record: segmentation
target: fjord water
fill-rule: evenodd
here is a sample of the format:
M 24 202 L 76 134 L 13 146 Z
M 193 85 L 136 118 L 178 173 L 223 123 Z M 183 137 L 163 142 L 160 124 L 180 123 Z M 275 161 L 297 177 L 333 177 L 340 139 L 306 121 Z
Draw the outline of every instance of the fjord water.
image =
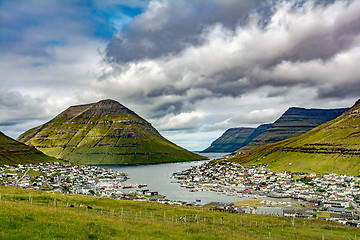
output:
M 147 184 L 150 190 L 159 192 L 160 195 L 165 195 L 167 199 L 189 202 L 195 202 L 197 198 L 201 200 L 201 204 L 205 204 L 211 202 L 232 202 L 250 199 L 248 198 L 239 198 L 235 196 L 220 195 L 215 192 L 191 192 L 186 188 L 182 188 L 176 179 L 171 178 L 173 173 L 182 171 L 192 167 L 200 165 L 214 159 L 223 157 L 227 153 L 202 153 L 201 155 L 208 157 L 210 160 L 188 162 L 170 163 L 151 165 L 135 165 L 131 166 L 117 165 L 102 165 L 101 167 L 109 168 L 118 171 L 126 173 L 129 178 L 124 184 Z
M 229 153 L 203 153 L 195 152 L 206 157 L 210 160 L 172 163 L 168 163 L 152 165 L 133 165 L 129 166 L 123 165 L 99 165 L 99 167 L 107 168 L 126 173 L 129 179 L 123 183 L 124 185 L 147 184 L 150 191 L 156 191 L 160 194 L 166 196 L 167 199 L 175 201 L 194 202 L 198 199 L 200 199 L 202 205 L 212 202 L 225 202 L 229 203 L 253 199 L 248 197 L 241 197 L 224 195 L 216 192 L 207 191 L 189 192 L 189 189 L 181 187 L 181 186 L 177 179 L 171 178 L 172 174 L 176 172 L 180 172 L 195 166 L 203 164 L 211 160 L 220 158 Z M 288 198 L 277 198 L 265 197 L 266 200 L 287 201 L 300 201 Z

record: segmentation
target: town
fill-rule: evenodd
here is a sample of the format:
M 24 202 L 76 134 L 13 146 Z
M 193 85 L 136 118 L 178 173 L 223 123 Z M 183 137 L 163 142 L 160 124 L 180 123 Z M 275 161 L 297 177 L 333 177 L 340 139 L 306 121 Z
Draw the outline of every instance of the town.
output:
M 289 172 L 276 173 L 271 171 L 263 165 L 244 167 L 237 163 L 222 160 L 203 164 L 181 172 L 174 173 L 172 177 L 177 179 L 182 187 L 188 188 L 190 192 L 205 191 L 213 191 L 223 194 L 240 197 L 236 204 L 213 203 L 217 206 L 212 210 L 217 210 L 233 212 L 309 218 L 316 218 L 334 221 L 360 228 L 359 214 L 360 192 L 360 177 L 332 174 L 326 174 L 319 176 L 314 173 L 309 174 Z M 122 183 L 127 180 L 126 174 L 109 169 L 94 166 L 76 165 L 55 162 L 53 163 L 45 163 L 11 166 L 5 165 L 0 167 L 0 184 L 28 189 L 77 194 L 126 200 L 147 201 L 156 201 L 160 203 L 196 206 L 201 206 L 200 204 L 169 200 L 157 192 L 153 192 L 148 189 L 146 184 L 128 185 Z M 242 206 L 241 202 L 244 197 L 257 200 L 257 206 Z M 298 199 L 298 205 L 288 201 L 289 199 Z
M 233 196 L 244 197 L 250 197 L 256 199 L 272 198 L 283 199 L 299 199 L 301 208 L 291 209 L 290 210 L 283 206 L 272 206 L 271 201 L 262 201 L 262 206 L 256 208 L 246 207 L 236 209 L 239 211 L 253 213 L 284 216 L 293 216 L 305 218 L 317 218 L 335 221 L 354 226 L 360 227 L 359 217 L 360 189 L 360 177 L 341 175 L 332 173 L 320 176 L 314 173 L 309 174 L 284 171 L 280 173 L 273 172 L 264 165 L 244 167 L 236 163 L 223 160 L 206 163 L 178 173 L 174 173 L 173 177 L 178 179 L 182 187 L 189 188 L 189 192 L 204 191 L 212 191 Z
M 10 186 L 20 187 L 25 189 L 40 190 L 55 192 L 79 194 L 102 197 L 107 197 L 130 200 L 140 199 L 149 199 L 145 196 L 158 196 L 158 192 L 152 192 L 148 189 L 146 184 L 130 185 L 124 185 L 122 184 L 127 178 L 125 174 L 113 170 L 94 166 L 76 165 L 72 165 L 68 163 L 61 163 L 56 162 L 52 163 L 45 163 L 11 166 L 5 165 L 0 167 L 0 184 Z

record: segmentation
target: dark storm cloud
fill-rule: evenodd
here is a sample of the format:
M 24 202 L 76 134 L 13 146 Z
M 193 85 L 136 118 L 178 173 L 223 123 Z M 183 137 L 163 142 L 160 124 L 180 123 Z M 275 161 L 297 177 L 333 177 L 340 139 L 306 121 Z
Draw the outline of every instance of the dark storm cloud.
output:
M 356 78 L 353 82 L 347 82 L 335 84 L 331 86 L 327 87 L 323 87 L 319 88 L 318 93 L 318 97 L 321 98 L 339 98 L 339 99 L 343 98 L 343 96 L 353 97 L 355 98 L 360 96 L 360 76 L 357 80 Z
M 201 44 L 201 40 L 198 35 L 207 27 L 219 22 L 228 28 L 233 29 L 239 24 L 248 21 L 249 13 L 256 9 L 263 12 L 264 16 L 269 13 L 269 5 L 259 0 L 250 1 L 246 0 L 238 1 L 199 1 L 165 1 L 159 2 L 155 1 L 151 1 L 145 13 L 136 17 L 124 32 L 112 38 L 107 48 L 107 56 L 111 59 L 120 62 L 134 61 L 146 58 L 156 58 L 164 55 L 177 53 L 190 45 L 196 45 Z
M 299 41 L 289 53 L 288 58 L 292 60 L 309 60 L 319 58 L 326 60 L 341 52 L 353 47 L 354 43 L 360 32 L 360 18 L 358 6 L 355 3 L 353 9 L 349 8 L 348 11 L 338 15 L 333 22 L 329 22 L 321 23 L 321 18 L 318 22 L 304 23 L 304 25 L 312 25 L 312 27 L 308 26 L 306 31 L 310 31 L 312 33 L 305 35 L 300 39 L 293 39 L 293 41 Z M 315 6 L 315 11 L 318 11 Z
M 278 6 L 286 3 L 279 1 L 245 1 L 163 1 L 159 2 L 155 1 L 150 2 L 147 10 L 144 14 L 137 16 L 125 31 L 113 37 L 107 48 L 107 56 L 112 60 L 119 62 L 125 62 L 148 58 L 155 58 L 169 54 L 176 54 L 188 46 L 202 44 L 202 39 L 198 37 L 204 29 L 219 22 L 225 27 L 233 30 L 238 26 L 247 25 L 253 13 L 262 17 L 256 20 L 258 27 L 263 29 L 267 28 Z M 338 52 L 351 46 L 355 37 L 360 32 L 360 18 L 356 10 L 340 15 L 333 24 L 321 23 L 322 19 L 318 19 L 319 22 L 304 22 L 302 28 L 308 33 L 296 34 L 294 39 L 288 39 L 297 42 L 293 49 L 283 55 L 283 59 L 309 60 L 315 58 L 328 59 Z M 311 1 L 311 7 L 316 11 L 321 11 L 323 7 L 328 7 L 332 1 Z M 307 8 L 306 1 L 297 1 L 288 10 L 289 14 Z M 297 20 L 302 21 L 301 17 Z

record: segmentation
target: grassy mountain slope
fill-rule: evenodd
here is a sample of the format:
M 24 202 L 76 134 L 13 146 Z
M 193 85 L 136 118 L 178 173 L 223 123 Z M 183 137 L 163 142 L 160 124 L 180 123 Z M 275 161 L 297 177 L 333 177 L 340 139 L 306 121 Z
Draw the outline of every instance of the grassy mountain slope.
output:
M 39 151 L 33 147 L 30 147 L 11 138 L 7 136 L 0 132 L 0 165 L 9 165 L 26 164 L 30 163 L 49 162 L 56 161 L 56 159 L 48 156 Z
M 269 127 L 260 135 L 255 138 L 252 142 L 238 150 L 237 152 L 244 152 L 265 144 L 273 143 L 293 137 L 298 136 L 304 133 L 309 131 L 314 128 L 339 116 L 347 110 L 347 108 L 337 109 L 309 109 L 291 107 L 282 116 Z
M 38 127 L 31 129 L 20 136 L 17 140 L 35 147 L 46 154 L 57 158 L 69 160 L 74 163 L 85 164 L 138 164 L 168 162 L 200 160 L 202 157 L 188 151 L 172 143 L 163 137 L 146 121 L 116 101 L 110 100 L 104 100 L 99 102 L 90 104 L 74 106 L 70 107 L 50 121 Z
M 276 171 L 288 170 L 292 171 L 313 172 L 329 172 L 344 173 L 354 175 L 360 175 L 360 101 L 359 99 L 353 107 L 337 118 L 333 120 L 321 125 L 306 133 L 277 143 L 264 145 L 245 153 L 236 155 L 232 160 L 246 165 L 251 164 L 268 164 L 270 168 Z
M 243 144 L 254 131 L 256 129 L 252 128 L 231 128 L 227 130 L 220 137 L 213 142 L 211 144 L 208 148 L 202 151 L 202 152 L 206 153 L 209 152 L 232 152 L 238 149 L 243 146 Z
M 359 234 L 358 229 L 349 227 L 333 222 L 310 219 L 296 219 L 263 215 L 243 214 L 233 214 L 209 211 L 208 208 L 193 208 L 144 202 L 128 201 L 94 197 L 53 193 L 0 186 L 0 193 L 2 197 L 0 204 L 0 239 L 167 239 L 212 239 L 216 240 L 229 239 L 339 239 L 355 239 L 355 234 Z M 86 207 L 91 205 L 92 209 Z

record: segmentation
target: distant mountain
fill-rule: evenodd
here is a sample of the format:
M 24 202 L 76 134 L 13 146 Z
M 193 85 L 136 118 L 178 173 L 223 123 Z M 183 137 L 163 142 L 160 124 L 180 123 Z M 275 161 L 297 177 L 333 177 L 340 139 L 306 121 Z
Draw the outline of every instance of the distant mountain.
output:
M 232 152 L 238 149 L 243 146 L 243 144 L 252 133 L 254 132 L 255 128 L 231 128 L 227 130 L 220 137 L 213 142 L 211 144 L 209 147 L 202 151 L 203 153 L 214 152 Z
M 174 144 L 162 137 L 152 125 L 129 109 L 114 100 L 103 100 L 96 103 L 74 106 L 70 107 L 50 121 L 40 126 L 29 130 L 21 135 L 18 140 L 22 142 L 35 147 L 46 154 L 57 158 L 69 160 L 74 163 L 87 164 L 138 164 L 171 162 L 200 160 L 204 158 L 186 150 Z
M 212 152 L 233 152 L 238 149 L 242 147 L 247 145 L 250 142 L 256 137 L 265 131 L 271 124 L 263 124 L 256 128 L 246 128 L 242 127 L 238 128 L 231 128 L 225 131 L 225 133 L 213 142 L 211 144 L 208 148 L 202 151 L 203 153 Z
M 30 147 L 11 138 L 0 132 L 0 165 L 10 165 L 25 164 L 32 163 L 47 162 L 51 162 L 56 161 L 56 159 L 48 156 L 39 151 L 33 147 Z
M 292 137 L 298 136 L 308 131 L 339 116 L 349 108 L 333 109 L 307 109 L 303 108 L 291 107 L 276 121 L 261 134 L 256 137 L 248 144 L 238 150 L 237 152 L 244 152 L 265 144 L 278 142 Z
M 360 100 L 358 100 L 355 105 L 340 116 L 315 128 L 304 134 L 279 142 L 258 147 L 246 153 L 236 155 L 232 160 L 246 165 L 251 164 L 267 164 L 272 169 L 276 171 L 287 170 L 301 172 L 319 172 L 323 173 L 328 172 L 344 173 L 354 175 L 360 175 Z
M 248 145 L 250 143 L 257 137 L 267 130 L 272 124 L 273 123 L 268 123 L 270 124 L 262 124 L 257 127 L 254 131 L 246 140 L 247 141 L 244 141 L 243 145 L 244 147 Z

